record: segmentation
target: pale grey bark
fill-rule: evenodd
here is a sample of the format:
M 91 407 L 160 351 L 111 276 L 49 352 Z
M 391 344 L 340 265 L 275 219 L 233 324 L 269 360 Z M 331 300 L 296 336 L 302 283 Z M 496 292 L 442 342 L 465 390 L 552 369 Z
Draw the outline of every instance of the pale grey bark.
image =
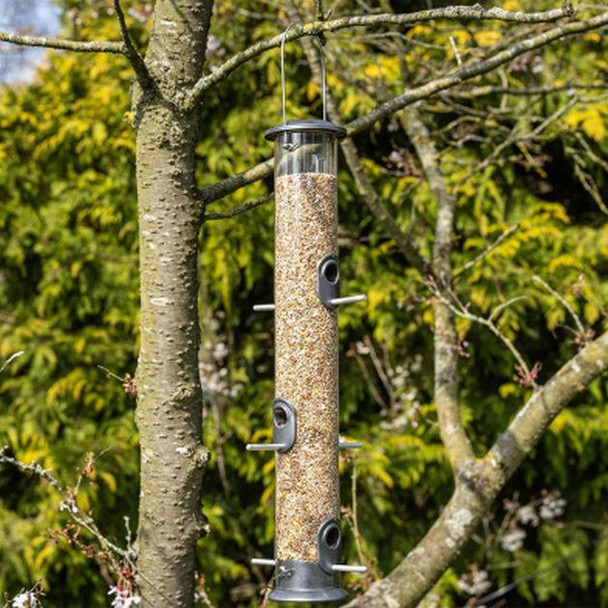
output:
M 180 91 L 194 84 L 201 73 L 212 4 L 206 0 L 158 0 L 145 64 L 154 85 L 136 92 L 134 99 L 137 135 L 137 179 L 140 231 L 141 320 L 141 346 L 137 376 L 138 393 L 137 422 L 140 433 L 141 457 L 141 482 L 138 539 L 138 583 L 147 606 L 191 608 L 194 604 L 195 543 L 201 535 L 201 482 L 206 453 L 202 445 L 202 396 L 198 366 L 199 335 L 197 270 L 198 240 L 202 211 L 195 195 L 194 154 L 198 132 L 198 107 L 188 112 L 177 111 L 174 102 Z
M 95 41 L 91 42 L 70 40 L 51 37 L 22 35 L 4 32 L 0 32 L 0 42 L 5 42 L 23 46 L 40 47 L 89 53 L 100 53 L 123 54 L 125 50 L 125 46 L 122 42 L 110 41 L 102 42 Z
M 439 422 L 441 437 L 449 460 L 457 480 L 460 468 L 474 457 L 473 450 L 461 421 L 458 389 L 459 385 L 458 373 L 459 345 L 453 312 L 438 298 L 433 302 L 434 318 L 434 396 Z M 435 229 L 435 240 L 433 248 L 432 267 L 435 282 L 440 290 L 451 289 L 452 277 L 451 255 L 456 199 L 448 190 L 437 160 L 438 155 L 433 141 L 415 106 L 411 106 L 399 115 L 402 124 L 421 162 L 426 177 L 437 204 L 437 215 Z
M 453 495 L 440 516 L 420 542 L 386 578 L 377 583 L 365 594 L 347 604 L 344 608 L 414 608 L 459 554 L 506 483 L 524 459 L 538 443 L 549 425 L 560 411 L 581 391 L 608 369 L 608 333 L 605 333 L 569 361 L 541 388 L 533 394 L 506 430 L 502 433 L 483 459 L 470 460 L 460 469 L 459 482 Z
M 401 27 L 444 19 L 455 20 L 498 20 L 515 23 L 547 23 L 575 14 L 572 5 L 567 3 L 561 8 L 538 12 L 507 11 L 499 7 L 484 8 L 479 4 L 472 6 L 457 5 L 399 14 L 393 13 L 347 16 L 336 19 L 322 19 L 309 23 L 296 23 L 288 32 L 257 43 L 227 60 L 218 70 L 200 79 L 187 96 L 187 106 L 193 103 L 206 91 L 224 79 L 234 70 L 268 50 L 279 47 L 283 38 L 288 42 L 305 37 L 320 36 L 330 32 L 360 27 L 389 26 Z

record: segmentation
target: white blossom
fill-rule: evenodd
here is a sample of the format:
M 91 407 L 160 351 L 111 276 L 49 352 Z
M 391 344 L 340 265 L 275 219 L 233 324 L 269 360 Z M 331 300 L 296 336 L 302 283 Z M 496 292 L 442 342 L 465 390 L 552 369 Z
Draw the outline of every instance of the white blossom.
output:
M 413 402 L 418 393 L 418 389 L 415 387 L 408 387 L 408 388 L 400 397 L 400 399 L 404 402 L 408 403 Z
M 358 354 L 363 355 L 369 355 L 370 353 L 370 348 L 362 343 L 360 340 L 355 343 L 355 347 Z
M 215 346 L 213 350 L 213 357 L 218 363 L 224 360 L 228 354 L 228 349 L 227 345 L 223 342 L 218 342 Z
M 560 493 L 557 491 L 548 493 L 542 498 L 542 503 L 539 510 L 540 518 L 547 520 L 552 520 L 560 516 L 564 513 L 567 502 L 564 498 L 561 498 Z
M 111 608 L 130 608 L 139 605 L 141 602 L 141 597 L 137 595 L 131 595 L 131 591 L 126 588 L 122 589 L 116 586 L 111 586 L 107 594 L 116 596 L 112 600 Z
M 67 501 L 62 501 L 59 505 L 59 510 L 62 511 L 69 511 L 73 514 L 78 514 L 78 509 L 77 505 L 73 502 Z
M 492 584 L 489 578 L 488 572 L 484 570 L 478 570 L 462 575 L 458 581 L 458 587 L 466 593 L 472 596 L 478 596 L 483 594 L 491 588 Z
M 414 355 L 413 359 L 410 365 L 411 370 L 414 374 L 420 371 L 422 367 L 423 360 L 423 356 L 419 353 L 415 355 Z
M 406 414 L 402 414 L 397 416 L 391 420 L 382 420 L 380 423 L 380 428 L 385 431 L 395 431 L 403 432 L 409 426 L 410 421 Z
M 385 420 L 380 422 L 380 427 L 384 430 L 396 432 L 404 432 L 410 423 L 408 416 L 404 414 L 398 416 L 391 420 Z
M 221 42 L 217 37 L 209 33 L 207 41 L 207 51 L 216 55 L 219 57 L 226 55 L 226 50 L 223 46 Z
M 532 73 L 537 74 L 542 73 L 544 69 L 544 64 L 542 58 L 539 56 L 535 56 L 532 61 L 532 65 L 531 69 Z
M 230 397 L 235 398 L 238 396 L 244 387 L 245 386 L 241 383 L 235 383 L 230 389 Z
M 526 532 L 519 528 L 514 528 L 503 536 L 500 540 L 500 543 L 503 549 L 507 551 L 512 552 L 519 550 L 523 546 L 523 542 L 526 537 Z
M 389 155 L 388 159 L 392 162 L 396 164 L 397 164 L 403 161 L 403 157 L 401 153 L 397 150 L 393 150 Z
M 35 593 L 31 591 L 23 591 L 13 598 L 11 604 L 11 608 L 41 608 L 41 604 L 38 599 Z
M 537 514 L 533 505 L 524 505 L 519 508 L 516 513 L 516 517 L 522 524 L 526 525 L 530 525 L 536 527 L 539 523 L 539 518 Z
M 206 338 L 203 342 L 199 362 L 199 373 L 202 389 L 210 403 L 216 398 L 225 399 L 236 398 L 244 387 L 242 383 L 237 383 L 233 385 L 230 381 L 230 372 L 227 360 L 230 355 L 227 338 L 221 331 L 221 321 L 225 316 L 222 311 L 218 311 L 214 317 L 206 323 L 215 339 Z

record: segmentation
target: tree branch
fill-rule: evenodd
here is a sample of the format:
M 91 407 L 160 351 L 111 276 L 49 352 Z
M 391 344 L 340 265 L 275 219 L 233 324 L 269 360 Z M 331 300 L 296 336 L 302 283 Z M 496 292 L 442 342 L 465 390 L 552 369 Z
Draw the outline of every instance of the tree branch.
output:
M 590 343 L 557 372 L 540 390 L 534 393 L 505 431 L 499 437 L 486 457 L 492 466 L 500 472 L 494 473 L 504 484 L 524 459 L 537 444 L 545 431 L 561 410 L 587 387 L 589 383 L 602 374 L 608 369 L 608 331 L 596 340 Z
M 347 604 L 342 608 L 413 608 L 431 588 L 458 555 L 479 524 L 484 513 L 492 504 L 510 477 L 538 442 L 553 419 L 569 402 L 595 379 L 608 370 L 608 332 L 586 347 L 566 364 L 542 387 L 531 397 L 505 431 L 501 435 L 484 459 L 468 463 L 461 472 L 462 481 L 438 519 L 425 536 L 390 575 L 377 583 L 366 593 Z
M 407 233 L 402 230 L 395 219 L 387 210 L 365 172 L 364 168 L 353 140 L 349 138 L 342 141 L 341 145 L 346 161 L 360 194 L 370 210 L 389 235 L 395 242 L 398 248 L 405 257 L 410 265 L 424 275 L 430 271 L 429 261 L 424 259 L 420 254 Z M 339 119 L 337 107 L 332 97 L 327 93 L 329 115 L 334 122 Z
M 151 88 L 154 84 L 143 58 L 136 49 L 132 38 L 127 27 L 123 10 L 119 0 L 114 0 L 114 9 L 115 9 L 125 47 L 124 53 L 130 62 L 134 70 L 140 85 L 144 90 Z
M 282 33 L 267 40 L 262 41 L 233 56 L 212 73 L 201 78 L 187 95 L 185 102 L 186 109 L 191 108 L 206 91 L 224 79 L 237 68 L 268 50 L 279 47 L 283 39 L 287 42 L 299 39 L 305 36 L 320 36 L 326 33 L 354 27 L 366 27 L 382 25 L 412 25 L 440 19 L 461 20 L 497 20 L 520 23 L 542 23 L 551 22 L 575 14 L 571 3 L 566 3 L 563 8 L 542 12 L 529 13 L 509 11 L 496 7 L 485 9 L 479 4 L 472 6 L 452 6 L 427 10 L 404 14 L 379 14 L 345 17 L 326 21 L 320 20 L 305 24 L 295 24 L 286 34 Z
M 0 41 L 17 45 L 37 47 L 41 47 L 87 53 L 97 53 L 126 54 L 126 48 L 124 42 L 104 41 L 79 41 L 56 38 L 44 37 L 39 37 L 0 32 Z
M 433 304 L 434 312 L 434 397 L 438 415 L 441 438 L 454 473 L 457 479 L 459 470 L 470 460 L 474 459 L 474 452 L 464 429 L 460 414 L 458 372 L 459 342 L 452 310 L 440 299 L 435 299 Z M 426 126 L 422 121 L 416 109 L 412 107 L 400 115 L 402 125 L 416 151 L 438 206 L 433 253 L 432 270 L 440 291 L 450 288 L 452 280 L 451 245 L 453 235 L 456 198 L 448 191 L 446 183 L 437 162 L 437 150 Z
M 234 208 L 224 213 L 219 213 L 207 214 L 202 217 L 203 221 L 210 221 L 224 219 L 228 219 L 244 213 L 265 203 L 273 199 L 275 194 L 273 192 L 253 201 L 249 202 Z
M 455 186 L 458 187 L 468 182 L 473 175 L 485 169 L 496 161 L 502 152 L 514 144 L 529 140 L 539 135 L 548 126 L 557 120 L 580 100 L 578 97 L 572 97 L 566 104 L 562 106 L 555 112 L 529 133 L 521 133 L 521 124 L 516 124 L 508 137 L 495 147 L 491 154 L 485 157 L 484 160 L 476 164 L 466 175 L 459 179 Z M 521 121 L 523 123 L 528 121 Z
M 382 104 L 366 115 L 348 124 L 348 134 L 353 135 L 364 131 L 376 122 L 399 110 L 420 100 L 473 78 L 487 73 L 521 55 L 565 37 L 579 34 L 608 25 L 608 11 L 595 17 L 584 21 L 565 24 L 518 42 L 511 47 L 499 52 L 491 57 L 428 82 Z
M 515 224 L 501 234 L 498 238 L 479 254 L 460 268 L 452 273 L 453 279 L 458 277 L 472 268 L 484 259 L 502 243 L 515 233 L 520 228 L 520 224 Z
M 198 197 L 203 204 L 207 205 L 252 183 L 272 175 L 275 161 L 271 158 L 243 172 L 236 174 L 205 187 L 198 190 Z
M 501 94 L 502 95 L 526 96 L 543 95 L 560 92 L 573 90 L 604 90 L 608 89 L 608 83 L 574 83 L 571 82 L 560 85 L 521 88 L 489 85 L 474 87 L 466 90 L 458 91 L 451 91 L 445 94 L 445 96 L 461 99 L 473 99 L 478 97 Z
M 608 25 L 608 12 L 604 12 L 594 18 L 557 27 L 517 43 L 509 49 L 502 51 L 491 57 L 463 69 L 432 80 L 421 86 L 411 89 L 387 102 L 381 104 L 369 113 L 346 125 L 348 136 L 352 136 L 367 130 L 376 122 L 414 103 L 473 78 L 487 73 L 523 54 L 565 37 L 579 34 Z M 272 158 L 246 171 L 203 188 L 199 191 L 201 199 L 209 203 L 225 196 L 253 182 L 271 175 L 273 167 Z
M 515 302 L 520 300 L 524 297 L 518 297 L 500 305 L 493 310 L 488 318 L 481 317 L 472 313 L 468 310 L 468 306 L 463 305 L 451 289 L 447 288 L 440 289 L 432 279 L 428 279 L 427 284 L 434 295 L 440 302 L 456 316 L 487 327 L 496 337 L 502 341 L 517 362 L 522 382 L 527 386 L 537 387 L 534 376 L 523 357 L 510 339 L 502 333 L 492 320 L 498 316 L 499 312 Z M 446 296 L 446 294 L 450 297 L 452 301 Z
M 539 275 L 533 275 L 533 281 L 539 284 L 543 287 L 559 301 L 570 314 L 575 322 L 582 341 L 588 341 L 587 336 L 587 332 L 582 323 L 580 318 L 565 298 L 565 297 L 555 290 L 545 281 Z
M 114 544 L 101 533 L 94 520 L 86 513 L 82 511 L 78 505 L 74 495 L 70 491 L 63 488 L 59 482 L 49 471 L 36 463 L 29 465 L 5 454 L 6 446 L 0 450 L 0 463 L 4 462 L 13 465 L 22 472 L 35 474 L 47 481 L 62 498 L 63 500 L 60 506 L 60 510 L 65 510 L 76 523 L 90 532 L 100 543 L 102 547 L 109 549 L 119 556 L 126 559 L 132 564 L 129 552 Z

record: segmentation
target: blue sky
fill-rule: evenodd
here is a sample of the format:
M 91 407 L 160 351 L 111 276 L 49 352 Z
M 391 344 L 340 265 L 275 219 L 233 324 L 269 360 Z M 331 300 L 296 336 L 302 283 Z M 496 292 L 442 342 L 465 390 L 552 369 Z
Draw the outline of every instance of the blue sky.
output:
M 56 35 L 60 26 L 60 15 L 58 7 L 54 6 L 51 0 L 0 0 L 0 30 L 10 32 L 24 32 L 46 36 Z M 0 43 L 0 81 L 9 82 L 28 80 L 32 75 L 36 65 L 42 58 L 44 51 L 39 49 L 25 49 L 11 45 Z

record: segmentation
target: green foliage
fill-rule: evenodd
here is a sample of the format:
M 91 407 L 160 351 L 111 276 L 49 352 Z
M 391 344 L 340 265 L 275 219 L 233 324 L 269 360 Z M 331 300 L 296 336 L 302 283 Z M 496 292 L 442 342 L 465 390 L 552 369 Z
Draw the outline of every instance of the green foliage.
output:
M 0 126 L 0 256 L 3 262 L 0 274 L 0 360 L 24 352 L 7 365 L 0 379 L 0 445 L 7 445 L 19 459 L 53 470 L 63 484 L 72 486 L 87 451 L 97 454 L 95 474 L 78 491 L 79 506 L 93 515 L 109 538 L 124 539 L 123 514 L 136 521 L 137 471 L 137 439 L 133 418 L 134 401 L 125 394 L 120 381 L 109 376 L 102 367 L 120 376 L 134 372 L 137 337 L 138 288 L 136 207 L 133 171 L 133 133 L 124 116 L 128 108 L 128 74 L 123 64 L 110 57 L 77 57 L 53 54 L 33 85 L 1 91 Z M 70 549 L 64 540 L 50 541 L 49 530 L 60 530 L 70 519 L 58 509 L 60 499 L 48 485 L 0 467 L 0 565 L 0 591 L 15 591 L 40 579 L 47 590 L 47 605 L 105 605 L 105 592 L 100 571 L 78 550 Z

